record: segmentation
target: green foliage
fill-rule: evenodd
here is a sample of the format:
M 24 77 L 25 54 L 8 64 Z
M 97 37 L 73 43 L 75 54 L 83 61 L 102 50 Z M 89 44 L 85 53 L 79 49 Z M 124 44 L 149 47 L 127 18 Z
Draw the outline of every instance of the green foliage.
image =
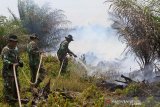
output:
M 142 106 L 145 107 L 159 107 L 160 103 L 158 101 L 157 102 L 153 96 L 149 97 L 148 97 L 145 102 L 143 102 Z
M 14 18 L 8 19 L 8 18 L 4 16 L 0 16 L 0 36 L 2 36 L 7 35 L 13 33 L 11 34 L 21 35 L 25 33 L 25 29 L 23 29 L 23 28 L 20 21 L 18 20 L 12 19 Z
M 128 87 L 123 90 L 123 94 L 131 97 L 135 97 L 137 95 L 141 93 L 140 88 L 141 88 L 139 84 L 134 83 L 130 84 L 128 85 L 130 86 L 126 86 Z
M 20 21 L 19 20 L 9 19 L 8 18 L 4 16 L 0 16 L 0 53 L 2 49 L 7 43 L 7 36 L 10 34 L 14 34 L 18 36 L 20 43 L 22 42 L 25 43 L 27 42 L 23 42 L 26 40 L 23 35 L 26 33 L 25 29 L 23 28 Z
M 80 96 L 77 97 L 77 101 L 78 101 L 80 105 L 86 106 L 90 106 L 89 107 L 93 106 L 98 107 L 96 106 L 103 107 L 104 105 L 104 98 L 103 94 L 96 86 L 92 85 L 91 86 L 87 88 L 82 92 Z
M 94 98 L 97 98 L 101 96 L 102 96 L 98 90 L 96 86 L 92 85 L 91 86 L 84 90 L 82 94 L 83 99 L 86 100 L 92 98 L 90 99 Z
M 7 30 L 5 24 L 6 26 L 7 19 L 8 18 L 4 16 L 0 16 L 0 36 L 5 35 L 6 31 Z
M 160 31 L 159 15 L 160 11 L 159 9 L 159 5 L 156 5 L 160 3 L 160 1 L 158 0 L 147 0 L 142 1 L 136 0 L 107 0 L 111 2 L 112 13 L 113 17 L 114 24 L 111 26 L 115 29 L 116 29 L 119 36 L 121 40 L 127 44 L 127 49 L 129 50 L 125 53 L 128 53 L 135 54 L 138 60 L 139 64 L 142 68 L 147 65 L 154 62 L 154 61 L 157 57 L 157 54 L 160 54 L 159 48 L 160 46 Z
M 67 34 L 69 30 L 68 25 L 69 25 L 69 21 L 66 18 L 63 11 L 58 9 L 56 9 L 52 10 L 48 5 L 44 5 L 41 7 L 34 3 L 34 0 L 28 0 L 26 1 L 18 0 L 18 7 L 20 18 L 22 22 L 23 27 L 31 34 L 33 33 L 37 33 L 40 39 L 41 44 L 40 46 L 44 48 L 55 48 L 58 43 L 60 42 L 61 38 Z
M 40 101 L 37 106 L 40 107 L 73 107 L 77 106 L 98 107 L 105 107 L 104 102 L 107 96 L 103 93 L 105 92 L 101 90 L 94 85 L 94 82 L 82 81 L 83 72 L 85 72 L 85 70 L 82 66 L 78 66 L 78 63 L 75 63 L 73 59 L 69 59 L 69 65 L 68 70 L 70 71 L 70 75 L 68 75 L 60 76 L 58 79 L 56 78 L 58 74 L 59 68 L 59 63 L 56 57 L 54 57 L 49 55 L 44 57 L 43 58 L 43 62 L 44 66 L 47 71 L 47 75 L 45 79 L 40 85 L 40 87 L 44 87 L 48 81 L 49 78 L 51 78 L 51 93 L 49 94 L 49 98 L 45 101 Z M 21 58 L 22 58 L 24 63 L 24 67 L 19 69 L 19 77 L 21 89 L 20 96 L 21 94 L 21 98 L 29 98 L 30 102 L 27 104 L 22 106 L 28 107 L 32 106 L 31 105 L 31 102 L 33 98 L 32 93 L 27 90 L 30 88 L 30 85 L 24 76 L 22 72 L 22 70 L 25 72 L 29 79 L 30 79 L 30 71 L 28 63 L 28 56 L 26 53 L 22 53 L 24 54 L 21 54 Z M 107 94 L 112 94 L 113 100 L 118 99 L 117 96 L 124 96 L 128 97 L 140 92 L 140 86 L 137 84 L 130 84 L 126 89 L 122 90 L 116 90 L 116 95 L 115 97 L 113 93 L 109 93 Z M 9 107 L 9 106 L 3 99 L 3 82 L 1 72 L 0 74 L 0 106 L 3 107 Z M 150 105 L 154 104 L 156 106 L 154 107 L 159 107 L 159 102 L 155 101 L 153 97 L 150 97 L 140 106 L 145 107 L 150 107 L 146 105 Z M 66 90 L 73 93 L 71 94 L 76 97 L 72 99 L 71 99 L 64 97 L 61 91 L 55 91 L 56 89 L 65 90 Z M 118 107 L 120 105 L 116 104 L 110 104 L 114 107 Z M 0 67 L 2 70 L 2 62 L 0 59 Z M 126 107 L 131 106 L 128 104 L 124 104 L 124 107 Z M 18 106 L 18 103 L 15 104 Z
M 119 95 L 123 95 L 124 93 L 124 91 L 120 89 L 116 89 L 115 92 L 115 93 Z
M 45 68 L 47 71 L 47 75 L 43 82 L 40 85 L 40 87 L 44 87 L 48 81 L 48 78 L 51 78 L 51 89 L 52 93 L 49 95 L 49 99 L 46 101 L 48 102 L 40 101 L 38 104 L 39 107 L 59 107 L 57 106 L 66 107 L 74 107 L 80 103 L 75 100 L 65 99 L 67 98 L 62 97 L 61 93 L 57 93 L 53 94 L 55 89 L 64 89 L 70 91 L 83 92 L 87 87 L 91 86 L 91 83 L 85 82 L 81 82 L 81 80 L 80 80 L 82 75 L 83 69 L 76 69 L 79 68 L 77 64 L 73 62 L 70 58 L 69 62 L 69 66 L 68 70 L 70 71 L 70 75 L 68 75 L 60 76 L 60 78 L 56 78 L 58 74 L 59 68 L 59 63 L 56 57 L 54 57 L 50 55 L 43 57 L 43 64 Z M 26 53 L 22 53 L 20 56 L 24 63 L 24 67 L 18 69 L 19 73 L 19 77 L 21 89 L 20 96 L 21 94 L 21 98 L 29 98 L 30 100 L 30 102 L 24 106 L 30 107 L 33 96 L 32 98 L 32 93 L 28 91 L 30 87 L 30 85 L 29 83 L 24 76 L 22 72 L 22 70 L 24 71 L 30 81 L 30 71 L 28 63 L 28 56 Z M 2 104 L 2 107 L 9 107 L 9 105 L 2 99 L 4 99 L 3 94 L 3 82 L 1 72 L 0 74 L 0 96 L 0 107 Z M 94 98 L 98 100 L 95 100 L 98 106 L 99 105 L 101 104 L 102 98 L 99 99 L 97 94 L 95 95 L 98 97 Z M 0 69 L 2 69 L 2 62 L 0 59 Z M 95 93 L 95 90 L 94 91 Z
M 49 97 L 48 101 L 47 106 L 44 107 L 60 107 L 58 106 L 63 107 L 73 107 L 77 106 L 76 102 L 72 101 L 68 99 L 65 99 L 62 97 L 63 96 L 58 93 L 54 94 L 56 95 L 49 95 Z
M 49 69 L 51 74 L 50 75 L 51 79 L 52 78 L 56 77 L 58 75 L 59 63 L 58 59 L 57 58 L 50 55 L 48 56 L 43 58 L 44 60 L 43 64 L 45 65 L 45 69 L 48 71 Z
M 58 79 L 56 78 L 54 81 L 53 89 L 57 89 L 58 88 L 62 89 L 64 88 L 68 90 L 77 91 L 81 92 L 82 91 L 87 87 L 88 87 L 92 84 L 88 82 L 84 82 L 83 83 L 82 78 L 85 72 L 85 69 L 81 66 L 74 62 L 73 59 L 69 59 L 69 62 L 67 72 L 65 75 L 59 77 Z M 55 69 L 52 73 L 54 77 L 56 75 L 57 76 L 60 68 L 59 66 L 59 62 L 55 57 L 55 61 L 53 62 L 52 62 L 55 68 Z

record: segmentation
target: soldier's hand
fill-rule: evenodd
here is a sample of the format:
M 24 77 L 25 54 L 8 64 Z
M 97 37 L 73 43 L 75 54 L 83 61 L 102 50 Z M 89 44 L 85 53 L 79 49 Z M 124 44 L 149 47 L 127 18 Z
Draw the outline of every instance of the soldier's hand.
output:
M 19 61 L 18 65 L 21 67 L 23 67 L 23 62 L 21 61 Z
M 14 66 L 15 64 L 15 66 L 20 64 L 18 63 L 13 63 Z
M 70 57 L 72 57 L 72 54 L 69 54 Z
M 78 56 L 74 54 L 75 59 L 76 57 Z
M 42 50 L 38 51 L 41 53 L 39 54 L 43 54 L 46 53 Z

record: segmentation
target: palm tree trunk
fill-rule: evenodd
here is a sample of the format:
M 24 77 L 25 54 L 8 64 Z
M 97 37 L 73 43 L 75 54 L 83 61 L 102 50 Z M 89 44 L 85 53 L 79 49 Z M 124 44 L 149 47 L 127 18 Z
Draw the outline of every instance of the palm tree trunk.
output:
M 144 79 L 147 80 L 153 78 L 153 66 L 152 62 L 146 62 L 144 65 L 143 74 L 144 72 Z

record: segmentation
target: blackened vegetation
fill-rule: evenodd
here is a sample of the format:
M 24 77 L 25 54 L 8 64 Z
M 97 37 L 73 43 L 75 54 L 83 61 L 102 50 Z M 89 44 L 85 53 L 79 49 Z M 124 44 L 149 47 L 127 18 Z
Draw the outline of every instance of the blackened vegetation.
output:
M 102 82 L 98 82 L 97 85 L 99 87 L 106 90 L 112 91 L 112 92 L 116 90 L 117 89 L 123 89 L 125 87 L 123 85 L 119 85 L 115 83 L 104 81 L 100 81 Z
M 36 91 L 35 92 L 36 89 L 32 91 L 33 97 L 32 103 L 32 107 L 36 107 L 39 103 L 44 102 L 46 103 L 48 100 L 49 95 L 52 95 L 54 98 L 57 94 L 58 95 L 63 97 L 63 99 L 67 99 L 73 101 L 79 93 L 79 92 L 68 91 L 65 89 L 57 89 L 53 91 L 50 90 L 50 88 L 51 78 L 46 85 L 42 88 Z
M 120 76 L 126 81 L 119 80 L 115 80 L 116 82 L 120 82 L 122 85 L 116 83 L 110 82 L 109 82 L 102 80 L 102 81 L 97 83 L 97 86 L 108 90 L 111 91 L 115 91 L 117 89 L 124 89 L 126 86 L 127 85 L 134 82 L 137 82 L 135 81 L 130 78 L 123 75 Z
M 118 95 L 121 94 L 123 95 L 119 97 L 121 98 L 124 99 L 130 99 L 136 97 L 138 97 L 141 101 L 145 101 L 147 98 L 148 97 L 152 97 L 150 96 L 154 97 L 155 102 L 156 101 L 160 101 L 159 96 L 160 98 L 160 85 L 158 81 L 150 83 L 146 80 L 140 81 L 136 81 L 126 76 L 122 75 L 121 76 L 123 80 L 116 80 L 115 79 L 116 83 L 113 82 L 101 81 L 97 83 L 97 86 L 104 90 L 109 91 L 114 94 L 117 94 L 117 90 L 121 90 L 119 94 L 118 92 Z
M 45 86 L 44 88 L 40 89 L 36 92 L 37 91 L 32 91 L 34 97 L 32 102 L 32 106 L 36 106 L 40 101 L 45 101 L 46 102 L 48 98 L 48 95 L 51 93 L 50 88 L 50 83 L 51 79 L 49 79 L 49 81 Z

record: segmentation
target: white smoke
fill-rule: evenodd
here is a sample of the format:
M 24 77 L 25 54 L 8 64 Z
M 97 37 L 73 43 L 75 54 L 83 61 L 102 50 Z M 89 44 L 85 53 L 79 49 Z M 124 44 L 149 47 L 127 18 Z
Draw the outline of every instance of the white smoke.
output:
M 122 53 L 124 50 L 126 46 L 126 45 L 121 43 L 118 39 L 118 37 L 115 32 L 111 27 L 107 27 L 100 25 L 86 25 L 88 26 L 76 27 L 75 28 L 76 30 L 70 33 L 73 35 L 74 41 L 70 43 L 70 47 L 69 48 L 74 52 L 79 55 L 86 54 L 86 60 L 88 64 L 95 66 L 100 62 L 102 61 L 107 62 L 111 62 L 109 63 L 115 62 L 120 64 L 122 68 L 120 72 L 129 72 L 132 70 L 139 69 L 139 67 L 135 61 L 134 63 L 134 58 L 130 56 L 127 59 Z M 124 59 L 125 57 L 125 61 Z

